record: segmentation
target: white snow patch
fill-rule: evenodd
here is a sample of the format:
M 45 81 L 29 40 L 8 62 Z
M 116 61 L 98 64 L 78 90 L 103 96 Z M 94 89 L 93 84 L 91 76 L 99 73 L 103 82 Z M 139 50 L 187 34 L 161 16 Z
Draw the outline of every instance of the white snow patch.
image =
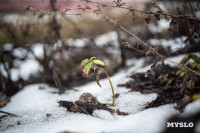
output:
M 180 38 L 170 39 L 171 40 L 162 39 L 158 39 L 160 40 L 156 39 L 150 39 L 149 42 L 151 45 L 160 45 L 164 47 L 170 47 L 173 52 L 186 46 L 187 45 L 183 42 L 186 40 L 186 37 L 184 36 Z
M 27 54 L 27 50 L 23 48 L 19 47 L 20 48 L 16 48 L 14 49 L 12 54 L 16 57 L 20 58 L 24 58 Z
M 159 33 L 163 31 L 164 30 L 165 30 L 169 28 L 169 25 L 170 21 L 166 21 L 165 19 L 161 19 L 160 22 L 159 20 L 157 25 L 156 25 L 152 23 L 150 23 L 148 27 L 149 27 L 149 30 L 153 33 Z
M 38 43 L 37 43 L 33 45 L 32 48 L 33 53 L 36 57 L 40 58 L 44 56 L 44 52 L 43 47 L 44 49 L 44 44 Z
M 34 74 L 40 71 L 42 71 L 42 68 L 40 64 L 34 59 L 27 59 L 24 61 L 15 60 L 15 62 L 14 62 L 17 67 L 18 68 L 12 68 L 10 72 L 11 76 L 11 80 L 16 81 L 21 77 L 22 78 L 25 80 L 27 80 L 31 74 Z
M 7 51 L 11 51 L 13 48 L 13 44 L 9 43 L 7 43 L 3 45 L 3 50 Z
M 93 116 L 77 113 L 72 113 L 68 112 L 65 108 L 59 106 L 57 102 L 60 98 L 67 100 L 75 101 L 79 97 L 74 97 L 74 95 L 80 95 L 79 91 L 69 91 L 64 95 L 59 95 L 51 93 L 52 89 L 45 85 L 43 85 L 47 89 L 41 90 L 37 88 L 42 85 L 31 85 L 28 86 L 22 91 L 17 94 L 12 98 L 10 103 L 5 107 L 1 109 L 19 115 L 18 117 L 13 117 L 9 116 L 2 120 L 0 129 L 2 133 L 14 132 L 19 133 L 17 132 L 23 133 L 28 132 L 32 133 L 37 132 L 48 132 L 50 133 L 66 131 L 77 132 L 130 132 L 134 131 L 135 132 L 142 133 L 147 131 L 150 133 L 161 132 L 166 126 L 167 119 L 172 115 L 179 114 L 178 111 L 173 108 L 174 104 L 165 105 L 160 107 L 148 109 L 143 111 L 142 110 L 145 102 L 153 100 L 155 98 L 156 98 L 155 94 L 143 95 L 137 92 L 137 93 L 131 92 L 133 93 L 121 93 L 120 97 L 116 100 L 117 104 L 117 108 L 121 111 L 125 111 L 131 114 L 127 116 L 119 116 L 115 114 L 110 114 L 109 112 L 101 110 L 97 110 L 93 112 Z M 187 106 L 184 114 L 188 115 L 199 110 L 200 100 L 190 104 Z M 81 91 L 85 91 L 86 87 L 90 90 L 91 87 L 97 87 L 91 84 L 80 87 L 80 92 Z M 105 92 L 102 90 L 100 94 L 102 96 Z M 16 124 L 20 122 L 20 126 Z M 190 109 L 194 110 L 192 113 Z M 94 91 L 97 88 L 93 88 Z M 10 124 L 13 127 L 9 127 Z
M 110 32 L 106 34 L 101 35 L 96 38 L 95 39 L 95 43 L 96 45 L 101 47 L 102 46 L 106 45 L 106 44 L 110 43 L 114 45 L 117 45 L 117 47 L 119 43 L 118 42 L 118 36 L 116 31 L 112 31 L 114 32 Z
M 29 59 L 28 59 L 22 63 L 19 68 L 20 74 L 22 78 L 27 80 L 30 75 L 36 73 L 40 70 L 42 70 L 42 68 L 39 63 L 35 60 Z
M 8 75 L 2 63 L 0 63 L 0 71 L 3 76 L 7 77 Z
M 121 94 L 117 100 L 116 104 L 118 104 L 118 107 L 120 111 L 125 112 L 131 114 L 137 113 L 138 112 L 144 109 L 144 104 L 147 104 L 145 103 L 150 102 L 154 100 L 155 98 L 156 100 L 157 95 L 155 94 L 145 94 L 141 95 L 141 93 L 137 92 L 129 92 Z
M 85 47 L 89 40 L 87 38 L 81 39 L 73 39 L 71 38 L 67 40 L 67 44 L 70 46 L 75 46 L 73 47 L 81 48 Z
M 8 14 L 10 15 L 6 15 L 3 17 L 3 21 L 7 23 L 17 24 L 21 24 L 24 22 L 22 21 L 27 21 L 27 18 L 24 16 L 16 14 Z
M 26 87 L 21 91 L 12 97 L 10 102 L 4 107 L 1 110 L 13 113 L 19 116 L 15 117 L 10 116 L 3 118 L 0 124 L 0 131 L 3 133 L 8 133 L 12 132 L 19 133 L 24 133 L 28 132 L 32 133 L 39 132 L 46 132 L 50 133 L 67 131 L 72 132 L 133 132 L 142 133 L 146 132 L 153 133 L 162 132 L 166 125 L 167 119 L 171 116 L 175 114 L 179 114 L 179 112 L 173 108 L 175 104 L 170 104 L 154 108 L 144 110 L 144 105 L 148 102 L 150 102 L 158 96 L 155 94 L 142 94 L 138 92 L 129 92 L 128 93 L 129 89 L 122 87 L 118 87 L 117 85 L 128 81 L 127 73 L 139 71 L 145 71 L 148 67 L 140 69 L 143 61 L 142 59 L 138 60 L 134 59 L 133 61 L 129 60 L 130 62 L 134 62 L 135 66 L 128 70 L 124 70 L 118 73 L 111 77 L 115 91 L 115 92 L 120 94 L 116 101 L 116 107 L 113 109 L 118 109 L 121 111 L 131 114 L 127 116 L 120 116 L 116 114 L 112 114 L 106 111 L 100 110 L 94 111 L 93 116 L 77 113 L 73 113 L 69 112 L 64 108 L 59 106 L 57 102 L 60 100 L 76 101 L 82 93 L 87 92 L 93 94 L 101 102 L 112 104 L 112 95 L 110 85 L 107 79 L 100 80 L 101 88 L 97 85 L 95 81 L 79 87 L 76 87 L 72 90 L 67 91 L 62 95 L 52 93 L 55 89 L 43 84 L 30 85 Z M 182 115 L 188 116 L 200 110 L 200 100 L 197 101 L 193 102 L 186 106 L 185 111 Z M 170 58 L 177 61 L 180 59 L 178 58 Z M 199 124 L 196 130 L 199 131 Z M 41 85 L 44 89 L 39 89 Z

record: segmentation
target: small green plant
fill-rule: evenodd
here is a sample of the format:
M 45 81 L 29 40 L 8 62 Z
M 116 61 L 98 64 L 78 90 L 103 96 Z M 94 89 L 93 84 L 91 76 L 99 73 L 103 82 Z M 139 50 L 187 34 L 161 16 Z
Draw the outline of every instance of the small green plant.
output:
M 200 57 L 196 56 L 198 55 L 192 54 L 187 54 L 180 62 L 180 64 L 186 65 L 190 68 L 195 71 L 199 71 L 200 69 Z M 186 69 L 183 67 L 176 72 L 177 77 L 179 75 L 181 77 L 185 76 L 186 72 Z
M 189 67 L 189 68 L 198 73 L 200 70 L 200 57 L 194 54 L 187 54 L 180 62 L 180 64 L 184 65 L 176 72 L 176 75 L 180 77 L 181 78 L 183 78 L 183 80 L 186 84 L 187 87 L 191 89 L 195 87 L 195 82 L 198 82 L 196 76 L 189 72 L 188 69 L 187 70 L 185 66 Z
M 193 96 L 193 100 L 195 101 L 196 100 L 200 100 L 200 94 L 196 94 L 194 95 Z
M 99 82 L 99 76 L 98 72 L 101 70 L 102 71 L 106 74 L 108 79 L 111 86 L 113 97 L 113 104 L 114 108 L 116 106 L 115 101 L 114 89 L 112 83 L 108 74 L 107 71 L 102 68 L 101 68 L 95 65 L 105 66 L 105 64 L 100 60 L 96 60 L 96 57 L 91 57 L 90 59 L 86 59 L 82 61 L 81 66 L 83 69 L 83 74 L 87 76 L 91 74 L 95 74 L 96 76 L 96 80 L 97 84 L 101 87 L 100 83 Z
M 161 82 L 162 85 L 165 81 L 167 84 L 168 85 L 172 83 L 172 79 L 170 79 L 169 80 L 168 75 L 167 73 L 164 77 L 164 78 Z

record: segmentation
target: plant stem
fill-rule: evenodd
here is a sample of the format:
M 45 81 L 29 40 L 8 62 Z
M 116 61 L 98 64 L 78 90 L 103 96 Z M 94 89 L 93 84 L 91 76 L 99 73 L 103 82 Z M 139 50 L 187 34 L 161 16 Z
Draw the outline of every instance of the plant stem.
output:
M 109 81 L 112 89 L 113 99 L 113 107 L 117 106 L 116 105 L 115 102 L 115 98 L 114 89 L 112 83 L 108 74 L 107 71 L 99 67 L 95 66 L 96 68 L 102 71 L 106 74 Z

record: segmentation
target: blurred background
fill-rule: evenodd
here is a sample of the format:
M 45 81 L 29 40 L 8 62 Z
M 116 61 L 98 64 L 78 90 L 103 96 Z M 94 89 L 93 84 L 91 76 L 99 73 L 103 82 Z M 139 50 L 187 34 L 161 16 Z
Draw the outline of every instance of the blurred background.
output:
M 199 18 L 200 14 L 200 4 L 198 0 L 160 0 L 156 1 L 150 0 L 119 0 L 113 1 L 107 0 L 88 2 L 81 0 L 0 0 L 0 91 L 0 107 L 5 105 L 11 96 L 22 89 L 26 84 L 41 83 L 46 83 L 57 88 L 56 92 L 61 93 L 74 86 L 80 86 L 96 78 L 93 76 L 87 78 L 82 75 L 82 71 L 80 64 L 83 59 L 95 56 L 105 62 L 107 71 L 111 75 L 134 64 L 134 62 L 126 61 L 133 58 L 149 57 L 145 60 L 147 64 L 153 63 L 153 56 L 130 49 L 121 43 L 126 40 L 132 45 L 141 50 L 147 50 L 144 46 L 137 42 L 137 40 L 121 30 L 116 26 L 106 20 L 101 14 L 101 12 L 105 15 L 115 20 L 121 25 L 132 32 L 153 47 L 163 55 L 168 56 L 176 56 L 182 53 L 195 52 L 199 52 L 199 28 L 199 21 L 193 21 L 186 19 L 173 18 L 175 16 L 180 15 L 195 18 Z M 171 14 L 172 16 L 151 14 L 150 12 Z M 105 7 L 97 3 L 99 2 L 105 4 Z M 129 9 L 119 8 L 122 6 L 128 7 Z M 136 9 L 140 11 L 130 10 L 132 8 Z M 102 79 L 105 75 L 100 76 Z

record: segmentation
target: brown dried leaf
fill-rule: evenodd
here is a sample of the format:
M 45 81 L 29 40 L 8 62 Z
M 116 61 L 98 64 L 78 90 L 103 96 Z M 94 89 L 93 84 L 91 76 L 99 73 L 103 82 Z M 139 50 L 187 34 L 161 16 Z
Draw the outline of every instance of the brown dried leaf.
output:
M 115 99 L 119 97 L 121 95 L 118 93 L 115 94 Z
M 27 5 L 26 8 L 27 11 L 29 11 L 31 6 L 29 5 Z
M 6 105 L 10 100 L 10 98 L 8 97 L 3 99 L 0 101 L 0 107 L 2 107 Z
M 160 18 L 160 14 L 154 14 L 155 17 L 159 22 Z
M 148 25 L 150 23 L 151 19 L 150 15 L 149 17 L 148 15 L 145 19 L 145 21 Z
M 100 74 L 96 73 L 96 80 L 97 84 L 101 87 L 100 83 L 99 82 L 99 75 Z
M 129 115 L 129 114 L 125 112 L 121 112 L 118 108 L 116 111 L 116 113 L 119 115 L 123 115 L 124 116 Z

